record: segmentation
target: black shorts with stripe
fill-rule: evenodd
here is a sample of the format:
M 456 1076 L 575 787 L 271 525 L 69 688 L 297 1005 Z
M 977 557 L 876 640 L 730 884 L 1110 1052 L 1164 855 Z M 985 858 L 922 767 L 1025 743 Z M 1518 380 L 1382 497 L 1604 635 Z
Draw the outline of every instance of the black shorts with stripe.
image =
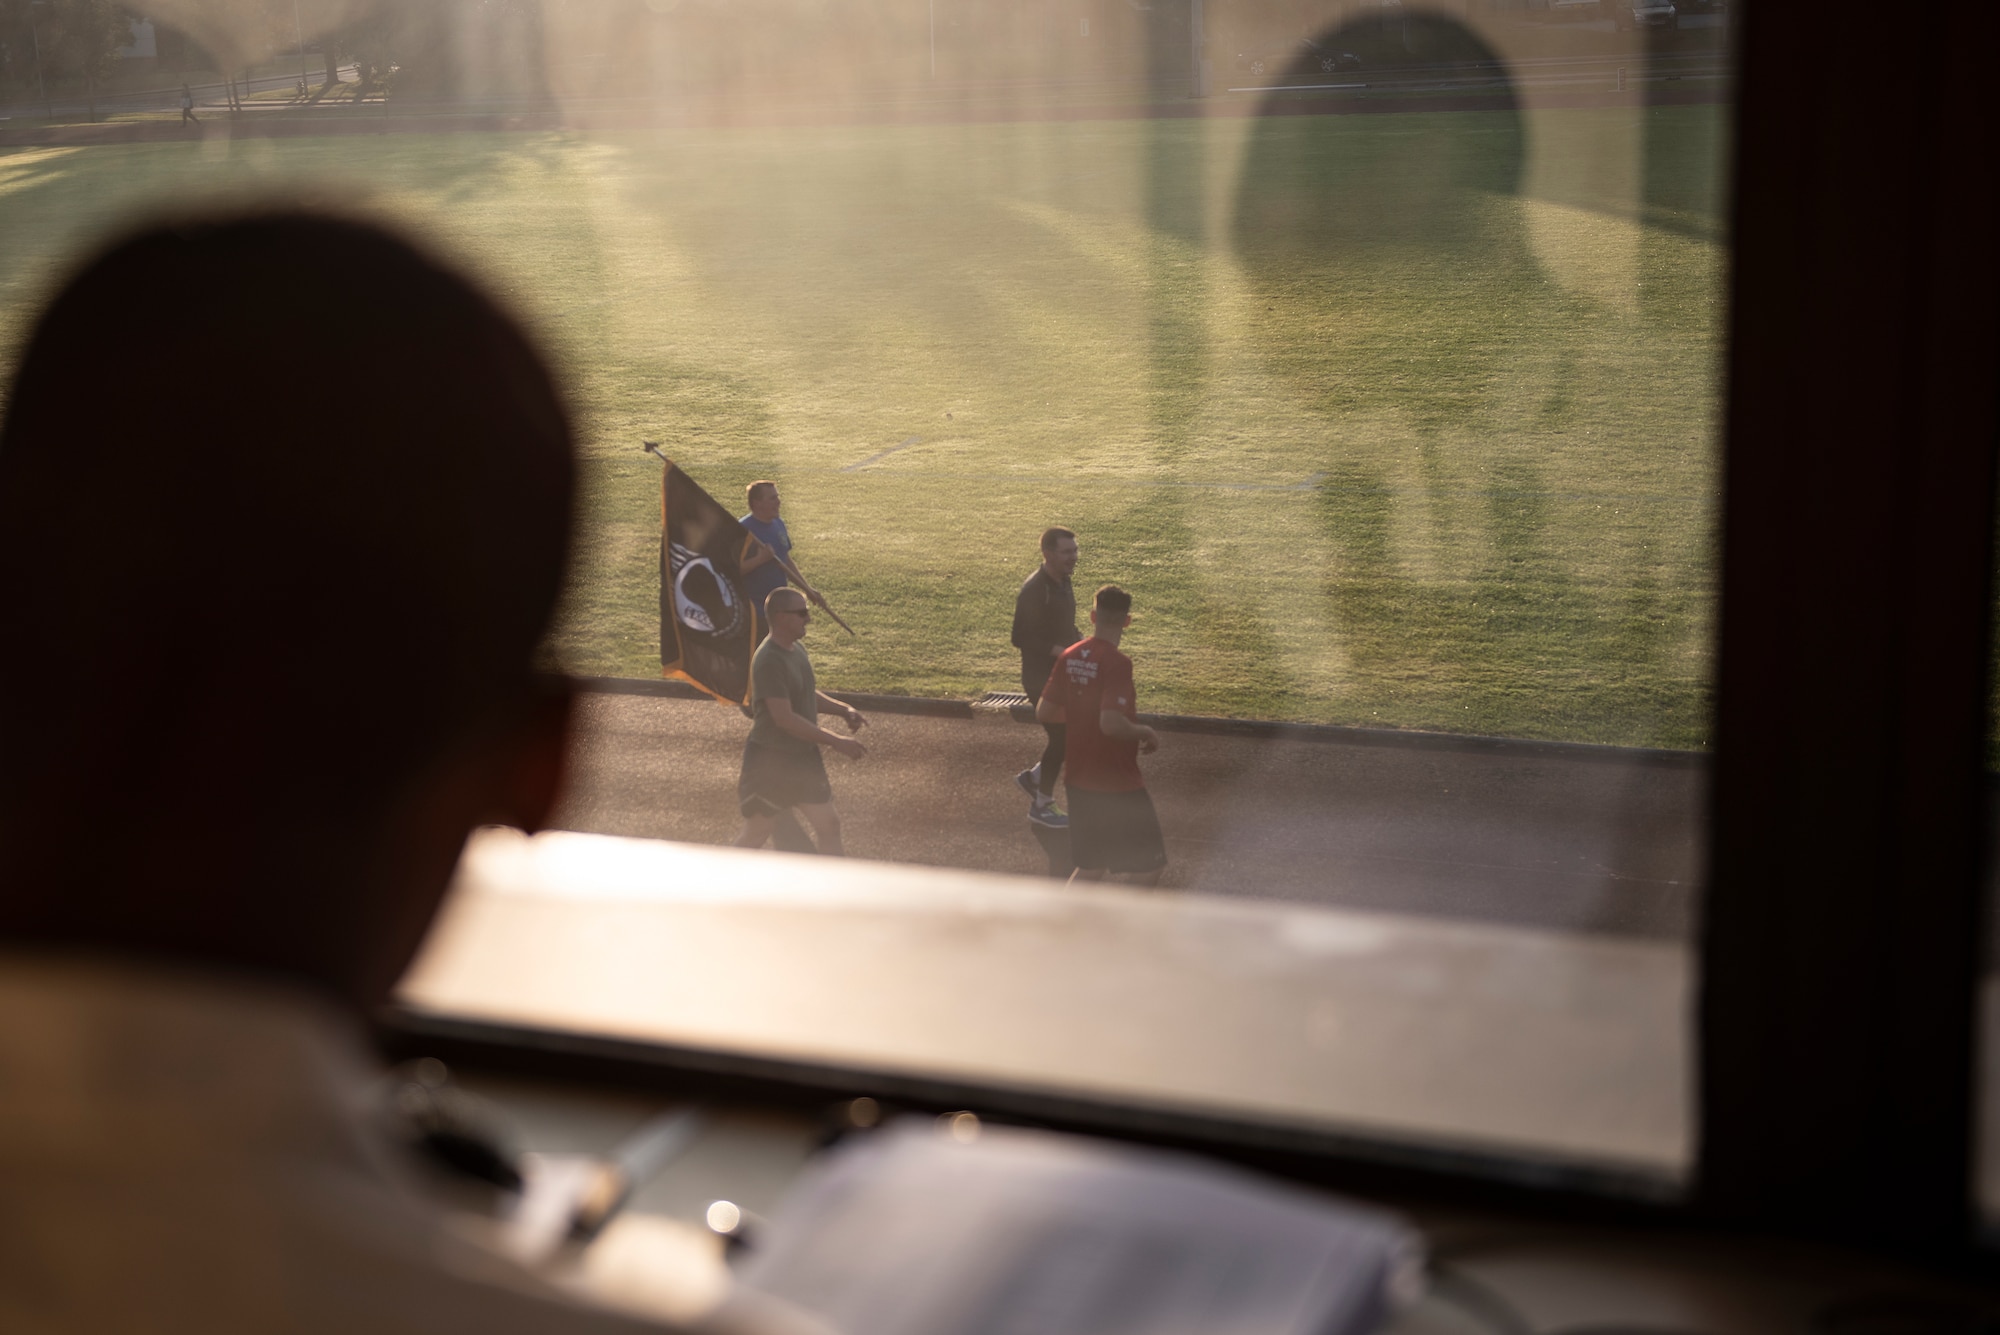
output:
M 1149 794 L 1144 788 L 1125 792 L 1102 792 L 1080 789 L 1072 784 L 1066 790 L 1069 804 L 1071 860 L 1081 870 L 1144 874 L 1164 867 L 1167 859 L 1161 830 Z
M 739 810 L 745 818 L 774 815 L 791 807 L 825 804 L 833 800 L 820 748 L 798 751 L 745 741 L 739 785 Z

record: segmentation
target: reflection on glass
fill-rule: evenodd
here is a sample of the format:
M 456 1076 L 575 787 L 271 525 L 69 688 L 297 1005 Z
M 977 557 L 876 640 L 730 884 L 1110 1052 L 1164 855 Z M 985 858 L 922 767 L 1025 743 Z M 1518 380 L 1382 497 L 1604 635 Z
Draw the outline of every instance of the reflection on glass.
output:
M 1128 641 L 1145 711 L 1700 752 L 1707 739 L 1722 300 L 1726 27 L 1708 6 L 1323 3 L 926 0 L 416 4 L 178 0 L 149 6 L 144 32 L 86 33 L 83 6 L 52 0 L 27 16 L 71 25 L 39 65 L 0 37 L 0 348 L 77 247 L 142 210 L 215 198 L 303 196 L 395 216 L 480 271 L 533 321 L 570 376 L 589 452 L 584 538 L 557 650 L 575 673 L 642 680 L 658 675 L 658 464 L 637 447 L 650 438 L 730 506 L 753 478 L 778 479 L 801 563 L 860 634 L 817 623 L 809 641 L 822 686 L 960 701 L 1015 686 L 1007 616 L 1047 524 L 1080 535 L 1079 591 L 1118 581 L 1140 612 Z M 1289 742 L 1178 732 L 1149 765 L 1183 886 L 1674 936 L 1688 925 L 1701 772 L 1689 756 Z M 851 813 L 856 853 L 1037 871 L 1009 777 L 1040 750 L 1029 730 L 876 720 L 877 759 L 835 775 Z M 598 828 L 720 841 L 734 828 L 735 715 L 688 703 L 599 696 L 574 820 Z M 369 420 L 365 388 L 325 385 L 299 367 L 299 410 Z M 272 310 L 271 336 L 313 313 Z

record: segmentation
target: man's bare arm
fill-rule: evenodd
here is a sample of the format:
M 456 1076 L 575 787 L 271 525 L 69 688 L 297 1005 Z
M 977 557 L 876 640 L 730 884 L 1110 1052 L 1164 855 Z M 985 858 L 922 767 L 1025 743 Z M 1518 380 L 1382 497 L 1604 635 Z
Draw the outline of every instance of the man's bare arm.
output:
M 1035 711 L 1036 720 L 1043 723 L 1066 723 L 1066 713 L 1064 707 L 1054 701 L 1051 697 L 1044 695 L 1038 700 Z
M 842 717 L 851 732 L 858 732 L 867 722 L 861 712 L 820 690 L 816 695 L 826 711 Z
M 1116 740 L 1137 742 L 1141 754 L 1151 754 L 1158 749 L 1158 735 L 1151 727 L 1133 722 L 1122 713 L 1109 710 L 1101 710 L 1099 716 L 1100 729 L 1106 736 Z
M 751 541 L 749 555 L 738 565 L 739 573 L 746 574 L 767 564 L 775 558 L 775 552 L 767 545 L 753 537 Z
M 789 700 L 771 695 L 764 700 L 774 723 L 780 730 L 794 737 L 833 749 L 852 758 L 858 758 L 866 754 L 865 747 L 857 741 L 834 734 L 799 716 L 792 708 Z

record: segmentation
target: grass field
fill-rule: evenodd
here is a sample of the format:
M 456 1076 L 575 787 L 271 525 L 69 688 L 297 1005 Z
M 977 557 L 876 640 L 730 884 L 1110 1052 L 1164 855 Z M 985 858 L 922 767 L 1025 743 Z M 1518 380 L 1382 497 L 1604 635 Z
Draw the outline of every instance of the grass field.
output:
M 961 696 L 1015 684 L 1006 623 L 1043 525 L 1066 522 L 1082 535 L 1081 587 L 1115 579 L 1133 589 L 1143 708 L 1672 746 L 1706 744 L 1714 585 L 1717 377 L 1722 328 L 1720 107 L 660 132 L 591 136 L 471 132 L 0 151 L 0 350 L 17 342 L 34 300 L 77 247 L 149 204 L 229 193 L 301 192 L 406 218 L 486 275 L 536 326 L 572 384 L 588 456 L 585 530 L 559 648 L 575 671 L 656 675 L 657 466 L 637 446 L 654 438 L 728 505 L 755 476 L 780 480 L 801 564 L 861 633 L 813 632 L 823 684 L 851 689 Z M 299 411 L 370 420 L 365 393 L 300 371 Z M 284 436 L 284 423 L 232 423 L 218 402 L 217 428 Z M 272 309 L 272 338 L 303 314 Z

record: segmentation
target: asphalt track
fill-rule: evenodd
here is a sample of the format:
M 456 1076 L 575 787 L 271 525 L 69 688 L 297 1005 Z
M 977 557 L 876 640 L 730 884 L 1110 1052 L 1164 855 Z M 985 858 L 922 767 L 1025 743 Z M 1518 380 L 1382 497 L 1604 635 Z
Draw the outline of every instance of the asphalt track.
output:
M 1652 938 L 1683 939 L 1692 932 L 1702 853 L 1705 767 L 1696 756 L 1443 738 L 1320 740 L 1170 732 L 1143 766 L 1165 829 L 1171 863 L 1163 891 L 1189 890 Z M 1012 776 L 1039 755 L 1042 733 L 1007 717 L 939 718 L 877 712 L 861 736 L 871 753 L 861 761 L 827 757 L 850 856 L 1037 876 L 1049 869 Z M 569 829 L 705 843 L 725 843 L 736 833 L 735 784 L 746 721 L 734 708 L 701 701 L 593 692 L 582 696 L 570 789 L 557 823 Z

